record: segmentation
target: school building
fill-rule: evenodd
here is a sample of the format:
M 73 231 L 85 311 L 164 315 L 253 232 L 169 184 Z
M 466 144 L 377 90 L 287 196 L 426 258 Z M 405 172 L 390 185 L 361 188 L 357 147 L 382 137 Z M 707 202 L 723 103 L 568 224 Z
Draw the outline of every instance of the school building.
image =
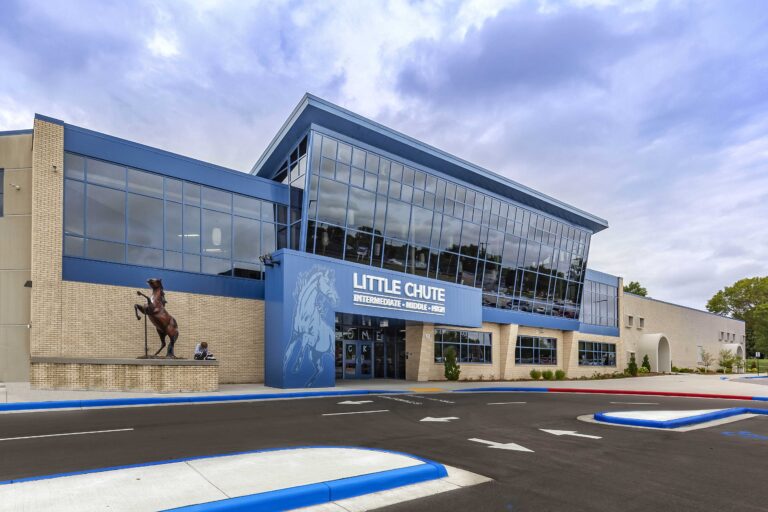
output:
M 654 371 L 669 372 L 672 366 L 696 367 L 703 349 L 716 355 L 722 347 L 744 356 L 744 323 L 685 307 L 623 293 L 622 278 L 587 268 L 591 238 L 609 226 L 605 220 L 311 95 L 305 95 L 248 174 L 89 130 L 38 114 L 31 129 L 0 133 L 0 381 L 30 381 L 34 388 L 175 391 L 208 391 L 226 383 L 260 383 L 278 387 L 326 387 L 344 379 L 441 380 L 447 351 L 455 349 L 464 379 L 511 379 L 527 377 L 531 369 L 562 369 L 571 377 L 624 370 L 631 352 L 641 361 L 647 353 Z M 169 313 L 177 319 L 180 335 L 174 351 L 184 359 L 143 359 L 146 327 L 135 317 L 133 305 L 142 303 L 148 278 L 162 278 Z M 192 352 L 200 341 L 207 341 L 218 361 L 193 361 Z M 161 344 L 150 323 L 148 342 L 150 354 Z

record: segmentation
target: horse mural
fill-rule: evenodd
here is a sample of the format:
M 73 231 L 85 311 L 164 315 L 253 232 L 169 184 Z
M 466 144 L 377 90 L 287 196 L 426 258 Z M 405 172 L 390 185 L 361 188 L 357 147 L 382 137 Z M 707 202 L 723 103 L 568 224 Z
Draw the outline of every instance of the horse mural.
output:
M 314 265 L 311 269 L 299 274 L 294 292 L 295 305 L 290 341 L 285 352 L 283 366 L 284 375 L 299 373 L 307 360 L 312 364 L 313 372 L 306 382 L 304 387 L 311 387 L 324 370 L 324 356 L 333 354 L 335 348 L 334 309 L 339 299 L 335 286 L 335 276 L 333 270 Z
M 154 326 L 160 338 L 161 344 L 160 349 L 153 355 L 157 356 L 163 349 L 166 345 L 166 337 L 170 337 L 166 358 L 177 358 L 174 354 L 174 345 L 179 335 L 178 325 L 175 319 L 169 314 L 165 308 L 166 301 L 162 281 L 161 279 L 151 278 L 146 280 L 152 291 L 151 298 L 140 291 L 136 294 L 143 297 L 148 301 L 146 306 L 138 304 L 133 305 L 137 320 L 141 320 L 139 313 L 146 315 L 150 320 Z

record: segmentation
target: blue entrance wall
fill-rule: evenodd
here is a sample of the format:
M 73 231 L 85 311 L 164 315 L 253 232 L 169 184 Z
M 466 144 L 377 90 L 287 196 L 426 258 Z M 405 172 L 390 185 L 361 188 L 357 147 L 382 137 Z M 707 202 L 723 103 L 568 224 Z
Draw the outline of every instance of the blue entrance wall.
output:
M 473 288 L 300 252 L 284 249 L 273 254 L 274 266 L 267 267 L 265 287 L 265 385 L 282 388 L 307 387 L 330 387 L 335 385 L 335 313 L 339 312 L 466 327 L 479 327 L 482 323 L 481 290 Z

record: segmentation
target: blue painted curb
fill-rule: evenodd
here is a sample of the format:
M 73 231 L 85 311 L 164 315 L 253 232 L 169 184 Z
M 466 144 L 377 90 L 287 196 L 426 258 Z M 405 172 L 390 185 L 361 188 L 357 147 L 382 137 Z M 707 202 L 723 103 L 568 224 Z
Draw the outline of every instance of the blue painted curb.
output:
M 632 426 L 646 427 L 664 429 L 672 429 L 734 416 L 742 414 L 757 414 L 768 415 L 768 410 L 753 408 L 731 408 L 718 411 L 681 418 L 669 420 L 654 420 L 627 418 L 623 418 L 608 416 L 606 412 L 595 413 L 593 417 L 597 421 L 614 424 Z
M 448 476 L 444 466 L 430 461 L 424 464 L 319 483 L 306 485 L 206 503 L 170 509 L 168 511 L 182 511 L 187 512 L 250 511 L 257 510 L 261 512 L 282 511 L 302 507 L 312 506 L 419 483 Z
M 290 450 L 325 448 L 343 448 L 396 454 L 420 461 L 419 465 L 311 484 L 200 504 L 170 509 L 176 511 L 277 511 L 322 504 L 329 502 L 447 477 L 447 469 L 441 464 L 418 456 L 396 451 L 364 447 L 346 446 L 302 446 L 294 447 L 265 449 L 206 456 L 199 456 L 144 463 L 87 470 L 2 481 L 0 485 L 51 479 L 63 477 L 169 464 L 204 459 L 225 457 L 248 454 Z
M 389 453 L 409 457 L 427 464 L 435 465 L 440 470 L 445 471 L 445 468 L 440 464 L 425 458 L 416 455 L 390 450 L 357 446 L 320 445 L 282 447 L 261 449 L 210 455 L 204 455 L 133 464 L 107 467 L 76 471 L 45 475 L 13 479 L 4 481 L 0 481 L 0 485 L 6 485 L 18 483 L 80 475 L 105 472 L 143 467 L 147 467 L 198 460 L 251 454 L 290 450 L 321 448 L 340 448 Z
M 157 397 L 117 398 L 82 400 L 72 400 L 37 402 L 21 402 L 0 404 L 0 412 L 14 411 L 105 407 L 155 405 L 184 404 L 219 402 L 251 401 L 277 399 L 366 395 L 375 394 L 397 394 L 406 393 L 406 391 L 396 390 L 348 390 L 346 391 L 292 392 L 284 393 L 268 393 L 233 395 L 220 395 Z

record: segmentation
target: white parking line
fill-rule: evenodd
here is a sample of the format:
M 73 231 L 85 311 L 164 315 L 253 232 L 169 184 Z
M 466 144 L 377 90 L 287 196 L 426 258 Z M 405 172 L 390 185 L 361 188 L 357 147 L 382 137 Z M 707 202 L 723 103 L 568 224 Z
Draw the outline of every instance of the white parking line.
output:
M 426 397 L 414 395 L 406 395 L 413 398 L 415 398 L 427 400 L 451 404 L 455 404 L 455 402 L 453 401 L 441 399 Z
M 528 402 L 495 402 L 493 403 L 489 403 L 486 405 L 498 405 L 517 404 L 525 404 Z
M 422 405 L 422 403 L 420 402 L 413 401 L 395 397 L 383 395 L 379 395 L 378 397 L 384 399 L 392 400 L 396 401 L 410 404 L 415 405 Z
M 0 438 L 0 441 L 9 441 L 18 440 L 33 439 L 79 435 L 107 433 L 133 431 L 133 428 L 126 428 L 124 429 L 117 429 L 94 431 L 77 432 L 53 434 L 32 436 L 26 436 L 7 438 Z
M 322 414 L 322 416 L 331 416 L 342 415 L 361 414 L 380 413 L 385 412 L 389 412 L 389 410 L 371 410 L 367 411 L 358 411 L 348 412 L 334 413 L 330 413 Z

